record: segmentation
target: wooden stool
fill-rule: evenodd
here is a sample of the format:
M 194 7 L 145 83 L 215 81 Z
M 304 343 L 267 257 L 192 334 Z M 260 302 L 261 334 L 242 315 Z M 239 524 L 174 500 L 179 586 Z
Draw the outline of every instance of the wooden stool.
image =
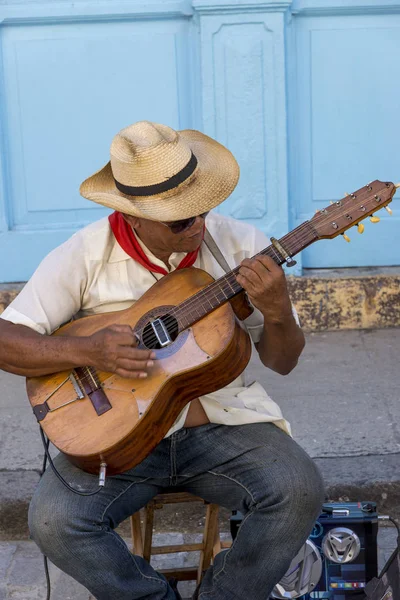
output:
M 148 503 L 144 509 L 144 538 L 142 531 L 140 519 L 140 510 L 131 516 L 131 524 L 133 553 L 142 557 L 150 563 L 151 555 L 184 552 L 200 551 L 200 559 L 198 568 L 188 568 L 168 569 L 160 571 L 168 578 L 173 577 L 180 581 L 195 580 L 200 583 L 203 574 L 210 565 L 213 558 L 224 548 L 230 547 L 231 542 L 221 542 L 219 532 L 219 526 L 218 522 L 219 508 L 218 504 L 211 504 L 196 496 L 183 492 L 169 492 L 158 495 Z M 163 505 L 189 502 L 200 502 L 206 505 L 206 519 L 203 534 L 203 539 L 201 543 L 158 546 L 152 546 L 154 514 L 154 509 L 161 509 Z

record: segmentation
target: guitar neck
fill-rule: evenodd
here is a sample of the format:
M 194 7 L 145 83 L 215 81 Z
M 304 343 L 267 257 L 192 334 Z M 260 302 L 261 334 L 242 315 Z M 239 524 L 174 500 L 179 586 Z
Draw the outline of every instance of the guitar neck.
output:
M 235 279 L 240 267 L 239 266 L 234 269 L 219 279 L 213 282 L 174 308 L 171 312 L 177 320 L 181 329 L 187 328 L 231 299 L 244 290 Z M 294 256 L 319 238 L 312 224 L 308 220 L 280 239 L 280 243 L 290 256 Z M 271 257 L 280 266 L 286 261 L 278 252 L 272 244 L 254 256 L 259 256 L 263 255 Z

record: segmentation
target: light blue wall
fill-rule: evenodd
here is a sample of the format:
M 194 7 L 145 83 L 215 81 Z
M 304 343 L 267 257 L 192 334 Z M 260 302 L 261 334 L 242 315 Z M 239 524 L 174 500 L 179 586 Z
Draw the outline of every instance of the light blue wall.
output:
M 400 178 L 400 154 L 398 150 L 400 137 L 400 2 L 381 0 L 377 1 L 297 0 L 292 7 L 293 14 L 288 35 L 288 60 L 291 64 L 288 88 L 290 112 L 290 190 L 292 222 L 299 224 L 319 209 L 375 179 L 398 182 Z M 397 242 L 400 232 L 399 192 L 392 205 L 393 214 L 392 218 L 385 210 L 378 212 L 382 222 L 378 225 L 365 221 L 365 233 L 361 237 L 354 228 L 347 233 L 352 241 L 349 246 L 340 236 L 334 240 L 317 242 L 302 253 L 303 266 L 314 267 L 400 265 L 400 248 Z
M 116 131 L 136 120 L 147 119 L 180 128 L 195 127 L 223 142 L 233 151 L 241 166 L 241 179 L 233 195 L 220 208 L 221 212 L 252 223 L 277 238 L 313 215 L 316 210 L 375 179 L 400 181 L 400 163 L 398 159 L 400 78 L 400 0 L 159 0 L 142 3 L 135 0 L 79 0 L 71 1 L 5 0 L 0 1 L 0 281 L 25 281 L 45 254 L 84 225 L 108 213 L 78 196 L 79 183 L 107 161 L 110 142 Z M 342 239 L 316 243 L 302 253 L 302 265 L 308 267 L 400 264 L 400 247 L 395 244 L 399 223 L 399 200 L 393 201 L 394 217 L 382 216 L 382 225 L 367 224 L 364 236 L 353 235 L 350 247 Z

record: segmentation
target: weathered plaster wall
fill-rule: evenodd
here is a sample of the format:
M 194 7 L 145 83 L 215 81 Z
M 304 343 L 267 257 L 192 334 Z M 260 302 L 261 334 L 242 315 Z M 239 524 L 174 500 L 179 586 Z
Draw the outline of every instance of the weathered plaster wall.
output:
M 368 277 L 338 278 L 289 277 L 288 282 L 291 296 L 298 312 L 304 329 L 310 331 L 345 329 L 362 329 L 392 327 L 400 325 L 400 276 L 377 275 Z

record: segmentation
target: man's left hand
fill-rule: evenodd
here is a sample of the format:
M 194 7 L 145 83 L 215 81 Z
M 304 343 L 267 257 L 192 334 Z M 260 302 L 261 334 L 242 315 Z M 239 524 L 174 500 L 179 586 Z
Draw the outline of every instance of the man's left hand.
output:
M 265 322 L 278 324 L 284 322 L 292 313 L 291 303 L 287 289 L 286 278 L 283 269 L 270 257 L 261 255 L 251 259 L 244 259 L 241 264 L 239 269 L 239 273 L 236 278 L 238 282 L 246 291 L 252 304 L 263 313 Z

